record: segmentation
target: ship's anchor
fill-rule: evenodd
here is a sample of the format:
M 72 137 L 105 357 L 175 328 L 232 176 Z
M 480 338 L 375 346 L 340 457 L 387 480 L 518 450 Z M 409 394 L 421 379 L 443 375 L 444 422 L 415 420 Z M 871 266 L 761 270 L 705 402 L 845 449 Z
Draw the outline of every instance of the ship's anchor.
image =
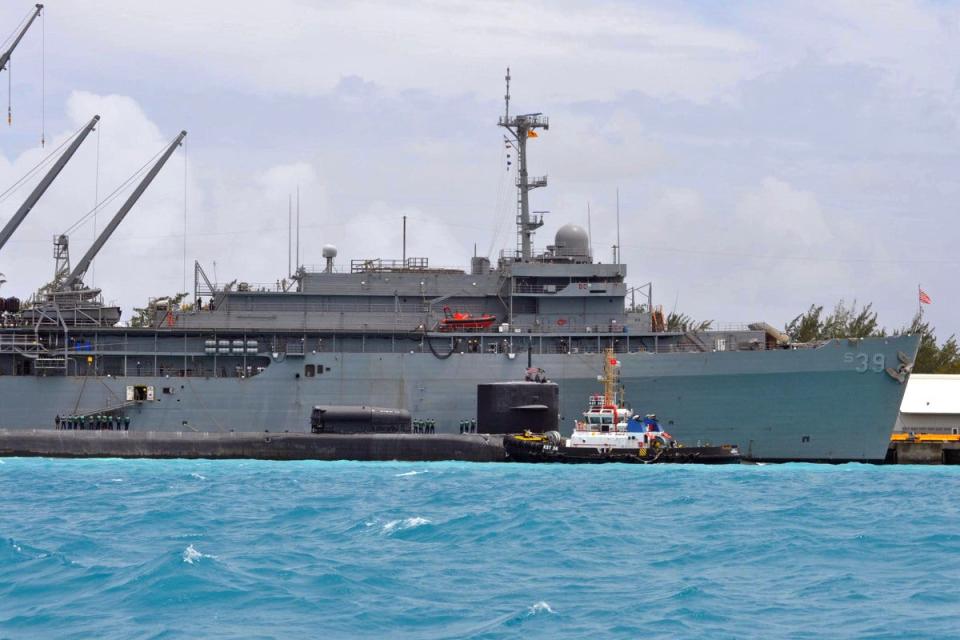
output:
M 907 355 L 901 351 L 897 351 L 897 356 L 900 363 L 897 369 L 893 369 L 892 367 L 887 367 L 886 372 L 890 377 L 902 384 L 906 382 L 908 376 L 912 371 L 915 363 L 909 359 Z

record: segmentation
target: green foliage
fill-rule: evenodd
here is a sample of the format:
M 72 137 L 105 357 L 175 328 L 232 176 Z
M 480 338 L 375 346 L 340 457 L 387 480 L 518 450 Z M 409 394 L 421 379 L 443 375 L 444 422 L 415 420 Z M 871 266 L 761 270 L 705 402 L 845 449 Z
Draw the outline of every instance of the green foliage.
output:
M 130 323 L 131 327 L 139 328 L 152 326 L 155 318 L 156 310 L 155 302 L 149 302 L 147 306 L 142 308 L 133 308 L 134 314 L 131 318 Z M 175 309 L 188 295 L 189 293 L 183 292 L 167 298 L 169 301 L 169 309 Z
M 691 317 L 684 313 L 671 312 L 666 319 L 667 331 L 676 332 L 676 331 L 691 332 L 705 331 L 709 330 L 712 324 L 713 320 L 701 321 L 696 321 Z
M 955 336 L 951 335 L 942 345 L 938 345 L 935 333 L 935 328 L 930 326 L 928 322 L 924 321 L 921 313 L 917 313 L 914 317 L 910 326 L 898 331 L 896 335 L 905 334 L 918 334 L 922 337 L 913 371 L 917 373 L 929 373 L 960 374 L 960 349 Z
M 806 342 L 847 337 L 857 338 L 886 335 L 886 331 L 878 324 L 876 312 L 872 310 L 872 302 L 859 309 L 855 300 L 848 308 L 842 299 L 830 314 L 823 316 L 824 306 L 812 305 L 808 311 L 796 317 L 785 326 L 785 332 L 794 342 Z
M 812 305 L 807 311 L 786 324 L 785 331 L 794 342 L 809 342 L 837 338 L 857 338 L 886 335 L 885 330 L 877 323 L 877 314 L 870 303 L 858 310 L 856 301 L 849 308 L 841 300 L 830 314 L 824 316 L 824 306 Z M 960 347 L 955 336 L 951 335 L 942 345 L 938 344 L 933 327 L 918 312 L 910 325 L 896 331 L 894 335 L 912 334 L 922 336 L 913 371 L 917 373 L 949 373 L 960 374 Z

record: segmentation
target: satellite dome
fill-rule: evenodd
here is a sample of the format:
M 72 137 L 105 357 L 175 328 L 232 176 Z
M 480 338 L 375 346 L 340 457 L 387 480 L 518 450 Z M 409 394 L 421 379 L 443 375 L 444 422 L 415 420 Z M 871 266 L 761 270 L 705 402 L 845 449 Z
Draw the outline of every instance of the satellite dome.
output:
M 333 258 L 337 256 L 337 248 L 333 245 L 327 244 L 322 247 L 322 256 L 325 258 Z
M 589 236 L 586 230 L 575 224 L 566 224 L 557 231 L 555 237 L 555 251 L 558 256 L 581 257 L 588 257 L 590 253 L 589 248 Z

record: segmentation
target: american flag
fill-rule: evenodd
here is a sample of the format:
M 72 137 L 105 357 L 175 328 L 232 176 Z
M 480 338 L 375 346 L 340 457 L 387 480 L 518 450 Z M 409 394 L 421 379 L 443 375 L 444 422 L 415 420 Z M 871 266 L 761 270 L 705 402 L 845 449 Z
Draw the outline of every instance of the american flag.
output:
M 919 302 L 923 304 L 932 304 L 932 301 L 930 297 L 926 292 L 919 288 Z

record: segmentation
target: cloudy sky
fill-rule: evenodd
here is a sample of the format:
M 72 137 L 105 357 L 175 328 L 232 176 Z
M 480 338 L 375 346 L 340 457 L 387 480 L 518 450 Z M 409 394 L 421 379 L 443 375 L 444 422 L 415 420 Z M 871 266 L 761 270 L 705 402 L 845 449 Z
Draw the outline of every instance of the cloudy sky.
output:
M 97 112 L 104 120 L 0 255 L 5 295 L 27 296 L 52 273 L 51 237 L 72 225 L 184 128 L 188 140 L 109 242 L 88 278 L 126 308 L 183 288 L 185 224 L 189 288 L 194 258 L 221 281 L 275 282 L 287 272 L 287 199 L 299 184 L 301 195 L 301 263 L 319 263 L 322 243 L 338 245 L 341 264 L 352 258 L 401 255 L 401 216 L 409 216 L 409 255 L 429 256 L 433 265 L 466 266 L 473 252 L 493 255 L 513 245 L 513 193 L 496 120 L 503 110 L 503 69 L 512 68 L 515 111 L 550 115 L 551 129 L 530 145 L 531 174 L 549 174 L 550 186 L 534 193 L 533 208 L 550 212 L 534 243 L 544 247 L 564 222 L 586 223 L 590 204 L 595 255 L 607 262 L 615 239 L 615 193 L 620 188 L 623 256 L 633 286 L 652 281 L 655 303 L 724 324 L 763 319 L 779 326 L 814 303 L 872 302 L 889 330 L 907 323 L 916 310 L 918 283 L 934 298 L 926 312 L 941 337 L 960 332 L 960 216 L 958 212 L 960 3 L 952 2 L 535 2 L 354 2 L 204 0 L 132 3 L 127 0 L 48 0 L 44 25 L 38 22 L 14 55 L 12 73 L 13 126 L 0 129 L 0 189 L 5 189 Z M 0 4 L 0 39 L 20 21 L 33 2 L 6 0 Z M 95 237 L 92 219 L 70 236 L 76 259 Z M 24 188 L 0 200 L 0 222 L 5 222 L 28 192 Z M 97 216 L 99 229 L 116 209 L 116 203 Z M 41 127 L 47 132 L 47 150 L 39 149 Z

